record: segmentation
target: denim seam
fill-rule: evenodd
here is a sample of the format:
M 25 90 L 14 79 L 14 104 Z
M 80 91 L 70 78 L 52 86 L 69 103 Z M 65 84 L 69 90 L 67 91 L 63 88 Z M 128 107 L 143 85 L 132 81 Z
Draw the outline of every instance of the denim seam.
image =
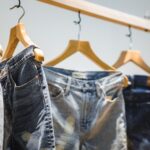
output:
M 55 135 L 53 135 L 54 133 L 55 132 L 51 132 L 52 128 L 53 128 L 52 123 L 52 115 L 50 111 L 51 108 L 49 107 L 48 102 L 48 96 L 46 96 L 44 91 L 45 89 L 46 88 L 44 84 L 43 77 L 44 79 L 43 75 L 40 76 L 42 77 L 39 77 L 41 84 L 41 90 L 43 94 L 42 94 L 44 106 L 45 108 L 44 107 L 46 114 L 47 118 L 45 122 L 46 122 L 46 130 L 48 133 L 47 140 L 48 138 L 48 145 L 53 149 L 54 148 L 52 144 L 53 143 L 51 137 Z M 42 71 L 41 67 L 38 68 L 39 74 L 41 74 L 40 72 L 42 72 Z M 45 88 L 43 89 L 44 86 Z

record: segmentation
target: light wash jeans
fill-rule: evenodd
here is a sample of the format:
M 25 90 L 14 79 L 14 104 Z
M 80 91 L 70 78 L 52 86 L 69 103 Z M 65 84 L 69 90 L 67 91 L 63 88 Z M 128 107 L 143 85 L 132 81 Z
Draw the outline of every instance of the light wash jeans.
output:
M 48 84 L 50 95 L 52 103 L 52 111 L 55 137 L 56 141 L 56 150 L 127 150 L 126 125 L 125 115 L 124 100 L 122 95 L 123 79 L 123 75 L 119 72 L 80 72 L 50 67 L 45 67 L 44 69 L 46 77 Z

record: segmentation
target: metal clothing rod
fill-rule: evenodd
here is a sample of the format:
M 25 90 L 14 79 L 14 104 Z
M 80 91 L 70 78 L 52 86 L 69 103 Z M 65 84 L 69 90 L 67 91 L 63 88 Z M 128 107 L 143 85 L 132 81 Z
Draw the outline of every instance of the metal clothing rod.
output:
M 123 12 L 112 9 L 105 7 L 104 7 L 100 5 L 94 4 L 90 2 L 88 2 L 84 0 L 38 0 L 38 1 L 52 5 L 63 8 L 69 10 L 77 12 L 81 11 L 79 12 L 81 13 L 90 16 L 100 19 L 101 19 L 118 24 L 125 26 L 131 27 L 136 29 L 145 31 L 150 32 L 150 20 L 145 19 L 124 13 Z

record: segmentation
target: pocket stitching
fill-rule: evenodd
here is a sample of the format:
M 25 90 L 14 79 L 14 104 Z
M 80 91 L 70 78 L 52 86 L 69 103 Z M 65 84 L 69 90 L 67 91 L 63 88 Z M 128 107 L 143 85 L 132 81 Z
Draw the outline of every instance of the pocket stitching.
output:
M 20 90 L 18 89 L 24 88 L 29 85 L 32 85 L 30 84 L 34 82 L 35 79 L 35 81 L 38 80 L 39 80 L 39 75 L 37 72 L 34 77 L 25 83 L 24 83 L 21 85 L 17 85 L 12 75 L 12 73 L 17 69 L 14 70 L 11 72 L 9 74 L 10 77 L 12 82 L 13 82 L 15 89 Z M 37 70 L 37 68 L 36 64 L 35 64 L 29 60 L 27 58 L 29 64 L 30 62 L 30 65 L 34 65 L 36 70 Z M 18 68 L 21 66 L 19 65 L 17 68 Z
M 39 81 L 39 75 L 37 74 L 38 75 L 34 75 L 36 76 L 29 81 L 21 85 L 16 85 L 16 83 L 14 81 L 15 89 L 17 89 L 18 90 L 26 87 L 32 84 L 33 83 L 35 82 L 33 81 L 37 82 L 35 81 Z

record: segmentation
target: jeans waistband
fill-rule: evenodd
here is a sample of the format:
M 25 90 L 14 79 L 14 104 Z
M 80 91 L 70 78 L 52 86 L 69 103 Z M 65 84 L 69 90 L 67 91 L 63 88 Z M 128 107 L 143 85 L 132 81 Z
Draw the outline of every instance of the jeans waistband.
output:
M 6 78 L 4 77 L 6 76 L 8 71 L 7 72 L 8 68 L 9 68 L 10 71 L 14 69 L 28 59 L 32 57 L 34 57 L 34 49 L 38 47 L 35 47 L 37 46 L 31 45 L 30 46 L 21 51 L 20 53 L 13 57 L 0 63 L 0 79 Z
M 142 75 L 135 75 L 131 76 L 128 76 L 129 81 L 131 82 L 131 87 L 133 88 L 137 88 L 135 87 L 139 88 L 137 87 L 142 88 L 150 88 L 150 76 Z
M 135 106 L 140 104 L 141 105 L 142 103 L 145 104 L 150 102 L 150 77 L 145 75 L 135 75 L 131 76 L 128 76 L 129 82 L 130 80 L 131 85 L 126 88 L 123 92 L 126 104 Z
M 46 77 L 48 81 L 48 83 L 57 83 L 60 85 L 64 86 L 68 86 L 81 90 L 86 89 L 91 91 L 92 90 L 96 90 L 98 84 L 102 89 L 103 86 L 107 87 L 106 86 L 110 87 L 110 85 L 113 89 L 113 86 L 122 86 L 123 84 L 123 76 L 121 72 L 117 72 L 99 71 L 84 71 L 86 72 L 70 70 L 57 68 L 51 67 L 44 67 L 44 70 L 46 74 Z

